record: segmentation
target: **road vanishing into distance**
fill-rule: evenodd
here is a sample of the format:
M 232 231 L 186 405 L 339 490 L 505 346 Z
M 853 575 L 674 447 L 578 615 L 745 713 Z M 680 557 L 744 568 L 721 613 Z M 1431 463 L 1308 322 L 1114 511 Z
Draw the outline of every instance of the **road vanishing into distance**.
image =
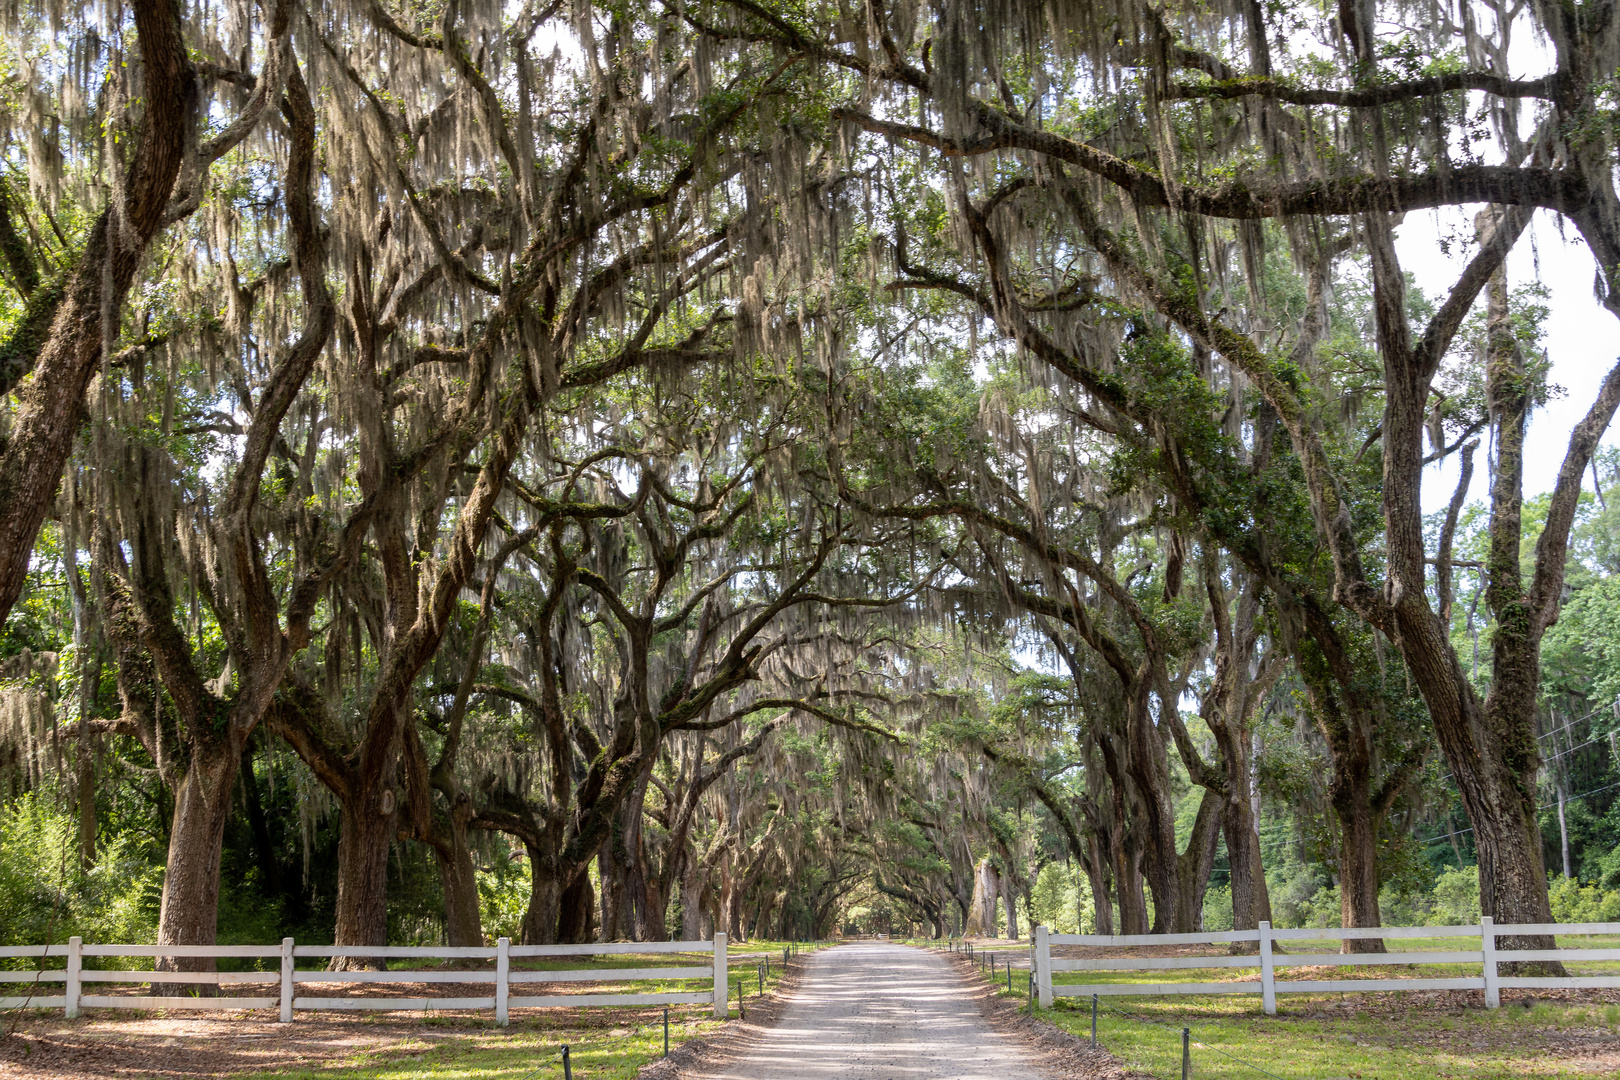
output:
M 1017 1038 L 996 1031 L 980 1016 L 976 991 L 945 958 L 923 950 L 888 944 L 857 944 L 824 950 L 805 957 L 803 974 L 775 1026 L 751 1031 L 732 1046 L 732 1060 L 702 1073 L 713 1080 L 798 1080 L 835 1077 L 851 1080 L 1033 1080 L 1047 1076 Z

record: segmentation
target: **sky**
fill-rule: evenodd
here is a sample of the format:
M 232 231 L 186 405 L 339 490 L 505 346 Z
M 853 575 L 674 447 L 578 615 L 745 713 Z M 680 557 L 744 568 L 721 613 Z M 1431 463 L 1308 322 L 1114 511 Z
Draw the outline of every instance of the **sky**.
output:
M 1539 279 L 1551 292 L 1545 343 L 1551 365 L 1551 381 L 1567 391 L 1533 416 L 1527 434 L 1524 487 L 1527 496 L 1552 490 L 1573 428 L 1586 413 L 1606 373 L 1620 355 L 1620 321 L 1601 307 L 1593 295 L 1596 263 L 1574 229 L 1566 225 L 1562 237 L 1554 215 L 1540 211 L 1509 257 L 1510 284 L 1514 287 Z M 1439 248 L 1442 237 L 1472 234 L 1471 219 L 1478 207 L 1471 206 L 1441 214 L 1429 212 L 1409 215 L 1397 231 L 1397 250 L 1402 264 L 1430 298 L 1444 296 L 1461 272 L 1472 252 L 1454 244 L 1450 257 Z M 1424 478 L 1423 505 L 1426 513 L 1442 509 L 1449 501 L 1460 468 L 1455 456 L 1442 466 L 1430 466 Z M 1481 445 L 1470 498 L 1483 501 L 1487 493 L 1486 445 Z M 1619 442 L 1613 425 L 1603 441 L 1606 446 Z

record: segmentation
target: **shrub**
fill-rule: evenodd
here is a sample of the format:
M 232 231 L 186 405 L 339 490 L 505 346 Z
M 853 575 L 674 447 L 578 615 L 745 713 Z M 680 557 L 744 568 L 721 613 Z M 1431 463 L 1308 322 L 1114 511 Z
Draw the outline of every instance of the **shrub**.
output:
M 1554 920 L 1561 923 L 1599 922 L 1620 921 L 1620 890 L 1606 891 L 1594 885 L 1583 885 L 1578 880 L 1557 875 L 1549 882 L 1549 897 Z
M 1427 921 L 1427 925 L 1460 925 L 1477 924 L 1482 916 L 1477 867 L 1465 866 L 1443 871 L 1437 879 L 1433 891 L 1433 905 Z
M 94 867 L 85 871 L 78 865 L 76 820 L 51 805 L 48 797 L 28 792 L 0 809 L 0 944 L 13 945 L 61 942 L 72 936 L 103 943 L 147 943 L 154 942 L 162 869 L 153 863 L 133 837 L 115 835 L 104 839 Z
M 1340 890 L 1338 886 L 1330 886 L 1319 890 L 1300 905 L 1300 926 L 1312 928 L 1340 927 L 1343 919 Z
M 480 896 L 482 928 L 486 937 L 492 940 L 505 935 L 515 941 L 521 940 L 522 923 L 530 898 L 530 873 L 526 863 L 512 859 L 504 849 L 498 849 L 487 867 L 478 867 L 477 879 Z M 679 923 L 672 935 L 678 939 Z
M 1229 885 L 1208 888 L 1205 896 L 1203 912 L 1203 930 L 1212 933 L 1232 930 L 1234 919 L 1232 893 Z
M 1284 928 L 1296 928 L 1313 925 L 1310 921 L 1311 912 L 1315 910 L 1315 898 L 1327 883 L 1325 874 L 1320 867 L 1304 864 L 1295 864 L 1284 868 L 1267 871 L 1266 878 L 1275 927 Z M 1330 902 L 1336 921 L 1339 903 L 1336 889 Z M 1338 925 L 1335 921 L 1327 925 Z
M 1059 863 L 1050 863 L 1042 868 L 1031 891 L 1031 900 L 1036 922 L 1046 924 L 1054 933 L 1074 933 L 1087 932 L 1093 928 L 1092 905 L 1086 880 L 1078 866 Z

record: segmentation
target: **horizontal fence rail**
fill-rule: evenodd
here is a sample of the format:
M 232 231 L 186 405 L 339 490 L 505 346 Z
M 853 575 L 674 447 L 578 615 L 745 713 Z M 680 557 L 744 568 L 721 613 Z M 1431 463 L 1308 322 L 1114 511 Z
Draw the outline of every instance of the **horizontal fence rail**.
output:
M 1055 996 L 1261 994 L 1264 1012 L 1275 1015 L 1277 993 L 1360 992 L 1424 990 L 1483 990 L 1487 1007 L 1499 1007 L 1501 989 L 1579 989 L 1620 988 L 1620 975 L 1528 976 L 1501 973 L 1501 965 L 1532 962 L 1620 961 L 1620 948 L 1500 949 L 1499 939 L 1620 934 L 1620 923 L 1542 924 L 1497 925 L 1488 916 L 1475 926 L 1277 929 L 1262 921 L 1256 930 L 1209 933 L 1142 935 L 1056 935 L 1038 925 L 1030 946 L 1041 1007 L 1051 1008 Z M 1416 938 L 1461 938 L 1478 940 L 1479 948 L 1375 953 L 1302 953 L 1278 951 L 1276 943 L 1324 940 L 1398 940 Z M 1478 965 L 1480 973 L 1442 977 L 1339 979 L 1277 979 L 1277 968 L 1394 966 L 1417 964 Z M 1092 983 L 1054 984 L 1053 973 L 1200 970 L 1214 969 L 1257 970 L 1259 977 L 1218 982 Z M 1254 944 L 1254 955 L 1162 957 L 1053 957 L 1053 946 L 1126 947 Z
M 0 972 L 0 983 L 49 985 L 50 994 L 0 996 L 0 1008 L 60 1008 L 72 1019 L 84 1008 L 247 1010 L 278 1009 L 280 1022 L 292 1022 L 296 1011 L 341 1010 L 494 1010 L 499 1025 L 507 1025 L 510 1008 L 610 1006 L 626 1007 L 712 1003 L 715 1017 L 726 1018 L 728 997 L 728 935 L 717 932 L 711 941 L 537 945 L 513 945 L 507 937 L 483 947 L 299 946 L 289 937 L 278 946 L 169 946 L 86 944 L 76 936 L 63 945 L 0 947 L 0 959 L 63 959 L 66 968 Z M 280 970 L 236 972 L 84 969 L 85 957 L 171 959 L 280 959 Z M 548 970 L 512 970 L 512 959 L 548 959 L 706 952 L 711 960 L 702 965 Z M 303 984 L 489 985 L 489 994 L 471 997 L 325 997 L 300 994 Z M 550 984 L 688 980 L 707 979 L 711 987 L 700 991 L 633 993 L 559 993 L 537 996 L 513 996 L 512 989 Z M 482 961 L 493 966 L 474 970 L 298 970 L 297 959 L 353 958 Z M 86 992 L 86 983 L 205 986 L 261 986 L 275 989 L 275 996 L 227 996 L 135 995 Z

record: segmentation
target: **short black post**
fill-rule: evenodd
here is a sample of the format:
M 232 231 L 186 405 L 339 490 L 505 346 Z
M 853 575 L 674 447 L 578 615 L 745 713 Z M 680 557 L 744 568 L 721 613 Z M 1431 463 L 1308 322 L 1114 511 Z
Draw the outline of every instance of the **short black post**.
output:
M 738 984 L 739 1018 L 745 1020 L 745 997 L 743 984 L 745 980 L 743 977 L 739 977 Z
M 762 996 L 765 988 L 765 982 L 768 975 L 768 960 L 761 963 L 759 970 L 759 992 L 757 996 Z
M 1013 971 L 1010 956 L 1009 958 L 1006 970 L 1007 989 L 1010 994 L 1013 990 Z
M 666 1058 L 669 1052 L 669 1010 L 667 1006 L 663 1009 L 663 1028 L 664 1044 L 663 1053 Z
M 1190 1049 L 1190 1028 L 1184 1027 L 1182 1033 L 1182 1080 L 1190 1080 L 1191 1074 Z
M 562 1060 L 564 1071 L 564 1080 L 571 1080 L 571 1070 L 570 1049 L 568 1045 L 562 1045 Z
M 1093 994 L 1091 1016 L 1091 1044 L 1094 1049 L 1097 1045 L 1097 1023 L 1099 994 Z

